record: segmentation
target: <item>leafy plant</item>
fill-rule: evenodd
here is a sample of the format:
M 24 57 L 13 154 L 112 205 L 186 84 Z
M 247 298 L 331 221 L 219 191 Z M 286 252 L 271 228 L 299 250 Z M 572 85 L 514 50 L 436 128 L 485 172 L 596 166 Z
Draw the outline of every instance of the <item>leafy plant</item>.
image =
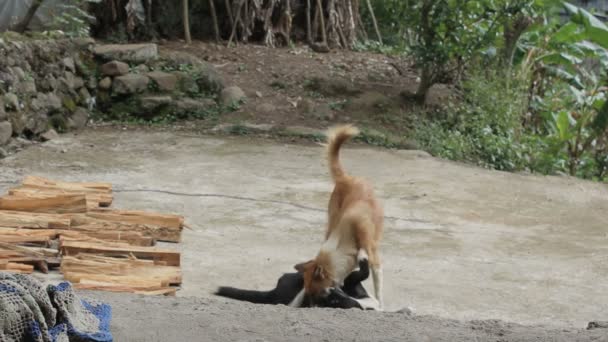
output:
M 90 15 L 86 10 L 86 6 L 90 3 L 100 3 L 102 0 L 71 0 L 56 6 L 61 10 L 57 14 L 53 16 L 53 20 L 50 26 L 54 29 L 63 31 L 68 37 L 86 37 L 90 36 L 90 25 L 95 19 L 95 17 Z

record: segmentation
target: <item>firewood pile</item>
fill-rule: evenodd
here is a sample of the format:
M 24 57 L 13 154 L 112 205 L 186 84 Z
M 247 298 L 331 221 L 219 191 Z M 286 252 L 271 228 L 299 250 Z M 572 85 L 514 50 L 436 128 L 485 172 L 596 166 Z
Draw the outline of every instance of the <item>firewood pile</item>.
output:
M 180 253 L 172 250 L 155 247 L 156 241 L 179 243 L 184 225 L 184 218 L 180 216 L 141 211 L 128 211 L 109 208 L 113 202 L 112 185 L 107 183 L 71 183 L 51 180 L 28 175 L 19 186 L 8 190 L 8 194 L 0 198 L 0 272 L 31 273 L 35 270 L 45 273 L 58 269 L 76 288 L 155 295 L 174 295 L 181 282 Z

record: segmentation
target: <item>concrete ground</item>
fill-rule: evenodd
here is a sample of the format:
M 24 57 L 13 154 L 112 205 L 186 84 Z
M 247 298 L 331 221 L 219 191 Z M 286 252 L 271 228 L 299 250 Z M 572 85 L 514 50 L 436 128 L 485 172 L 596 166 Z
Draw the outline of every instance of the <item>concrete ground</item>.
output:
M 510 174 L 439 160 L 417 151 L 390 151 L 346 145 L 342 155 L 344 165 L 350 173 L 367 177 L 374 183 L 387 215 L 382 251 L 384 264 L 386 310 L 396 310 L 408 306 L 418 315 L 434 315 L 433 319 L 480 320 L 495 319 L 527 325 L 541 325 L 556 328 L 583 328 L 588 321 L 608 319 L 608 186 L 569 178 Z M 213 307 L 247 311 L 279 317 L 307 315 L 280 308 L 253 307 L 211 298 L 216 286 L 227 285 L 256 289 L 270 289 L 281 274 L 292 270 L 294 264 L 313 257 L 321 243 L 326 217 L 325 209 L 332 186 L 320 146 L 288 145 L 274 141 L 243 137 L 235 138 L 198 136 L 193 133 L 130 131 L 99 129 L 63 136 L 59 139 L 35 146 L 0 162 L 0 190 L 5 190 L 28 173 L 70 181 L 106 181 L 115 184 L 115 208 L 151 210 L 184 214 L 193 230 L 184 230 L 183 243 L 167 246 L 182 251 L 184 282 L 179 297 L 196 297 Z M 157 299 L 141 299 L 146 303 L 192 303 L 189 299 Z M 134 300 L 132 295 L 109 296 L 115 304 L 117 299 Z M 114 321 L 129 313 L 118 310 Z M 347 313 L 354 317 L 369 317 L 362 313 Z M 372 313 L 372 318 L 390 314 Z

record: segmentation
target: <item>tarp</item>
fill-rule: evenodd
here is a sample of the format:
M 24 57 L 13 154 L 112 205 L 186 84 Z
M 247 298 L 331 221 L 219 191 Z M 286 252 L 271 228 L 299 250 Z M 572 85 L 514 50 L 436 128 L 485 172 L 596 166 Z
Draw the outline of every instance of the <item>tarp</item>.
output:
M 12 25 L 19 22 L 26 14 L 33 0 L 0 0 L 0 31 L 5 31 Z M 70 1 L 62 0 L 45 0 L 36 13 L 29 27 L 30 29 L 45 30 L 45 23 L 48 24 L 51 22 L 53 15 L 57 13 L 59 9 L 58 5 L 67 3 Z
M 33 276 L 0 272 L 0 341 L 25 342 L 112 342 L 113 338 L 110 331 L 111 307 L 105 304 L 80 298 L 73 290 L 69 282 L 63 282 L 56 286 L 52 285 L 45 286 Z

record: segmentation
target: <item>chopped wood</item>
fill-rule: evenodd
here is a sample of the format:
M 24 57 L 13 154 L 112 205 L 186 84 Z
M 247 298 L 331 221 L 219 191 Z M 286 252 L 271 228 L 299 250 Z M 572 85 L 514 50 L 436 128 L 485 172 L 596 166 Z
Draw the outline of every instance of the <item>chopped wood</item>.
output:
M 157 295 L 174 296 L 178 288 L 166 287 L 159 287 L 155 288 L 147 287 L 143 288 L 139 287 L 127 286 L 121 286 L 114 284 L 109 284 L 102 282 L 98 282 L 85 280 L 79 283 L 74 283 L 74 287 L 77 289 L 88 290 L 106 291 L 113 292 L 126 292 L 143 295 Z
M 84 193 L 77 190 L 69 190 L 53 188 L 42 188 L 26 186 L 22 186 L 14 188 L 8 190 L 9 195 L 19 197 L 27 197 L 44 198 L 55 197 L 59 195 L 72 195 L 77 194 L 81 195 L 84 194 L 86 199 L 88 208 L 98 207 L 100 206 L 105 207 L 110 206 L 113 200 L 113 196 L 111 193 L 93 192 L 88 192 Z
M 67 256 L 63 258 L 61 268 L 64 278 L 72 282 L 76 288 L 96 290 L 103 290 L 119 292 L 128 292 L 152 295 L 167 294 L 174 294 L 176 289 L 168 286 L 180 284 L 182 280 L 180 268 L 172 266 L 161 266 L 152 261 L 138 259 L 132 256 L 125 258 L 114 258 L 82 253 L 75 257 Z
M 120 231 L 137 232 L 151 238 L 159 241 L 176 242 L 180 242 L 182 228 L 166 227 L 149 224 L 144 224 L 124 222 L 110 221 L 98 219 L 88 216 L 88 214 L 71 214 L 71 229 L 93 231 Z
M 47 237 L 50 239 L 56 239 L 58 236 L 60 230 L 52 229 L 36 229 L 16 228 L 0 227 L 0 235 L 7 236 L 20 236 L 43 237 Z
M 26 186 L 42 188 L 63 189 L 61 190 L 80 192 L 93 192 L 112 193 L 112 185 L 109 183 L 83 182 L 67 182 L 55 181 L 40 177 L 34 176 L 26 176 L 22 182 L 22 185 Z
M 65 213 L 83 213 L 87 211 L 87 201 L 84 194 L 56 194 L 51 196 L 46 196 L 42 195 L 25 197 L 12 195 L 0 197 L 0 210 L 21 211 L 29 212 L 62 214 Z
M 68 228 L 70 227 L 70 217 L 68 217 L 56 214 L 51 214 L 35 213 L 14 211 L 0 210 L 0 227 L 25 228 L 37 229 Z
M 181 229 L 184 225 L 184 219 L 182 216 L 142 211 L 106 209 L 96 209 L 88 212 L 87 216 L 108 221 L 147 224 L 174 229 Z
M 73 282 L 76 288 L 155 295 L 175 295 L 177 288 L 172 286 L 181 284 L 180 252 L 152 247 L 157 241 L 179 242 L 185 225 L 183 216 L 143 211 L 100 208 L 110 206 L 113 200 L 111 183 L 66 182 L 56 181 L 28 175 L 21 185 L 8 191 L 8 195 L 0 197 L 0 270 L 17 273 L 31 273 L 36 269 L 47 274 L 49 268 L 60 267 L 65 279 Z
M 64 273 L 71 273 L 109 276 L 122 277 L 130 277 L 137 281 L 154 281 L 163 286 L 174 285 L 179 285 L 182 281 L 181 271 L 179 267 L 160 265 L 154 261 L 138 259 L 133 256 L 129 256 L 125 258 L 107 257 L 85 253 L 81 253 L 74 257 L 68 255 L 62 259 L 61 270 Z M 89 279 L 95 279 L 91 277 L 86 277 Z
M 46 245 L 50 242 L 50 238 L 45 236 L 32 236 L 10 235 L 4 235 L 0 233 L 0 242 L 16 244 L 29 243 L 43 244 Z
M 103 241 L 115 243 L 125 243 L 137 246 L 152 246 L 156 243 L 153 238 L 145 236 L 141 233 L 137 232 L 123 231 L 97 231 L 81 230 L 77 228 L 70 230 L 63 230 L 59 231 L 60 235 L 65 238 L 68 238 L 75 241 L 87 241 L 91 242 L 98 241 Z
M 4 260 L 0 260 L 0 271 L 3 271 L 11 273 L 29 274 L 33 273 L 34 269 L 35 268 L 31 265 L 21 264 L 12 262 L 8 262 Z
M 60 249 L 63 256 L 75 256 L 81 253 L 90 253 L 99 254 L 107 256 L 119 256 L 117 257 L 132 255 L 139 258 L 165 262 L 167 266 L 180 266 L 180 253 L 174 251 L 153 247 L 129 246 L 106 246 L 102 244 L 79 242 L 65 241 L 61 244 Z

